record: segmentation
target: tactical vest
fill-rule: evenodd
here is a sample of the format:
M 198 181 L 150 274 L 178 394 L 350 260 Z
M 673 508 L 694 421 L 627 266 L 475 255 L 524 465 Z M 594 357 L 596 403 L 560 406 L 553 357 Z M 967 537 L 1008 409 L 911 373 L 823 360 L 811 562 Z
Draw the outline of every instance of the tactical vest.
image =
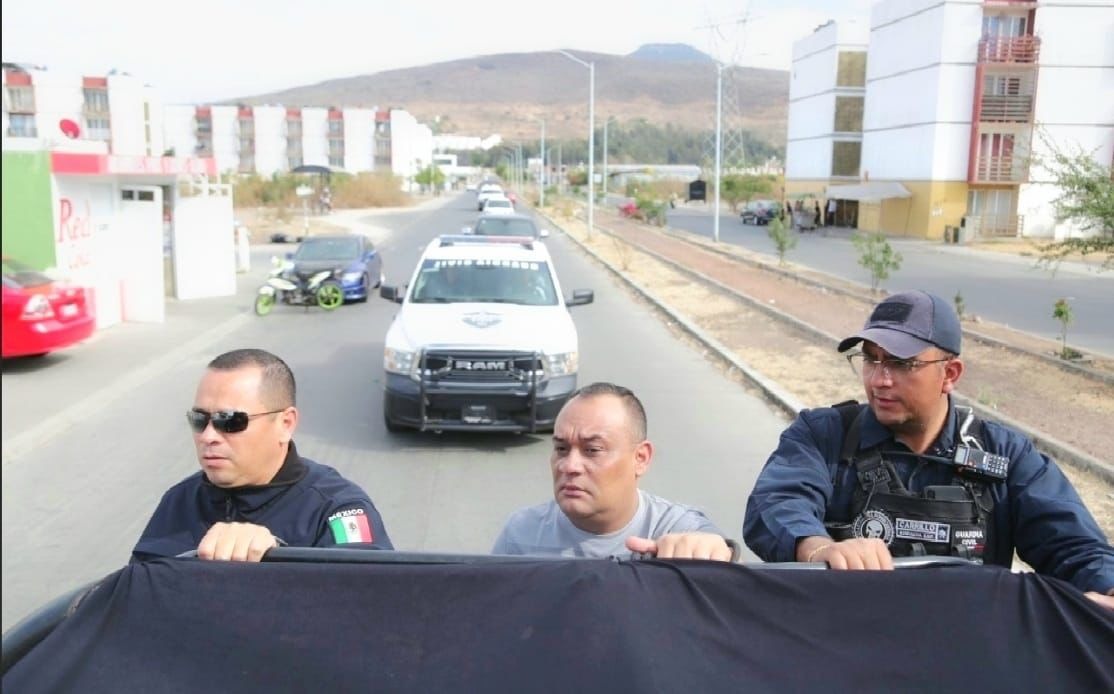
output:
M 893 465 L 878 447 L 862 451 L 858 450 L 865 405 L 850 401 L 833 405 L 840 413 L 844 434 L 839 463 L 853 466 L 858 482 L 853 493 L 849 523 L 824 518 L 829 536 L 838 541 L 854 538 L 878 538 L 885 542 L 893 556 L 956 556 L 981 562 L 991 541 L 991 518 L 994 502 L 986 482 L 961 475 L 957 469 L 950 485 L 928 486 L 919 494 L 911 493 L 900 480 Z M 970 409 L 957 407 L 956 443 L 983 449 L 983 422 L 972 415 Z M 947 464 L 946 460 L 931 456 L 915 455 L 929 464 Z

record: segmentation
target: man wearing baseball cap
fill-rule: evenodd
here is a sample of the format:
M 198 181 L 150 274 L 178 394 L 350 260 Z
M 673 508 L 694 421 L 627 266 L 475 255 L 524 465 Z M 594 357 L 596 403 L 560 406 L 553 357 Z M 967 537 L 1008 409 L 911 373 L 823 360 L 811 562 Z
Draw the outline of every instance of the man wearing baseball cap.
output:
M 926 555 L 957 556 L 1010 568 L 1014 551 L 1039 573 L 1069 581 L 1096 601 L 1114 609 L 1114 551 L 1068 479 L 1023 434 L 994 422 L 980 420 L 950 397 L 963 373 L 961 324 L 950 303 L 921 290 L 890 295 L 873 309 L 862 330 L 840 342 L 838 347 L 861 377 L 867 401 L 802 411 L 784 433 L 763 469 L 748 500 L 744 524 L 744 541 L 765 561 L 824 561 L 833 569 L 891 569 L 893 556 Z

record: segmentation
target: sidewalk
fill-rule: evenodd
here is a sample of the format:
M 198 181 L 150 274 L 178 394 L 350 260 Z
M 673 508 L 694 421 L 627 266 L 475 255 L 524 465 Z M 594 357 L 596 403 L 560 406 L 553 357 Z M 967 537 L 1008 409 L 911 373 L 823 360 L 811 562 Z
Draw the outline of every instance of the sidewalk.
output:
M 965 244 L 950 244 L 937 240 L 897 235 L 887 235 L 887 239 L 898 249 L 902 246 L 982 258 L 988 261 L 1033 267 L 1040 256 L 1031 243 L 1047 239 L 1006 239 L 976 242 Z M 1100 271 L 1103 260 L 1096 255 L 1083 261 L 1065 260 L 1058 265 L 1057 272 L 1071 273 L 1086 276 L 1093 276 Z M 838 226 L 818 227 L 815 231 L 800 232 L 803 236 L 812 235 L 850 240 L 859 230 L 855 228 Z M 675 210 L 712 216 L 711 204 L 683 203 Z M 736 218 L 737 214 L 732 212 L 729 206 L 721 204 L 721 217 Z

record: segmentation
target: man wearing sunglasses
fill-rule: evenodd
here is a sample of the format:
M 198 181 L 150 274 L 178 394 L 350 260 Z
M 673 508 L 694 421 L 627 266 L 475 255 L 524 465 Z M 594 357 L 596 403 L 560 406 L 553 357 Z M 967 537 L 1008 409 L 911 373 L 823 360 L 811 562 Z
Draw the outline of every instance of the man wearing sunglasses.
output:
M 294 376 L 285 361 L 262 349 L 241 349 L 222 354 L 209 363 L 197 389 L 193 407 L 186 414 L 201 469 L 166 492 L 133 551 L 133 561 L 173 556 L 195 549 L 202 559 L 257 561 L 271 548 L 280 545 L 325 547 L 343 545 L 380 549 L 393 549 L 381 518 L 367 494 L 332 468 L 299 456 L 292 439 L 298 421 Z
M 892 569 L 892 556 L 947 554 L 1010 568 L 1014 551 L 1037 572 L 1069 581 L 1096 601 L 1114 608 L 1114 551 L 1069 481 L 1054 463 L 1036 450 L 1029 438 L 1007 427 L 973 417 L 969 409 L 958 407 L 950 397 L 963 373 L 960 321 L 950 303 L 926 292 L 914 291 L 892 295 L 876 306 L 862 330 L 838 344 L 840 353 L 859 347 L 848 359 L 861 377 L 868 404 L 853 403 L 802 411 L 786 431 L 760 474 L 746 507 L 743 539 L 765 561 L 827 562 L 832 569 Z

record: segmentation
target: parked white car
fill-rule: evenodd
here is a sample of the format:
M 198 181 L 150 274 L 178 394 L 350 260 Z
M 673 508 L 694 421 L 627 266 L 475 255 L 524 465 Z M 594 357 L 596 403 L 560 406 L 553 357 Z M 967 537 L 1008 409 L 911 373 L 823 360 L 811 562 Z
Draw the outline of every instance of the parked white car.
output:
M 477 193 L 477 210 L 482 211 L 486 200 L 493 197 L 506 197 L 503 189 L 500 185 L 492 183 L 486 183 L 481 185 Z

